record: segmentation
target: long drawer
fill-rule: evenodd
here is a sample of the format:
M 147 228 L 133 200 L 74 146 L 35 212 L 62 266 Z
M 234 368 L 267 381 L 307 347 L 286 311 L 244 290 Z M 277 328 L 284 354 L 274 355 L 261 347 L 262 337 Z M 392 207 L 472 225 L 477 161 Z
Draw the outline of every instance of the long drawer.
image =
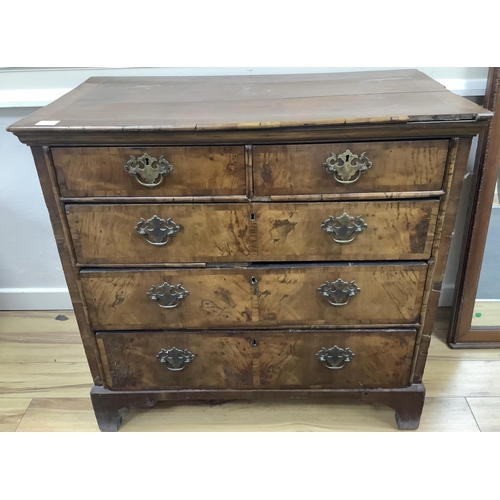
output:
M 211 196 L 246 195 L 246 176 L 243 146 L 193 146 L 191 147 L 154 147 L 140 148 L 122 147 L 52 148 L 51 152 L 56 170 L 61 195 L 65 197 L 114 197 L 121 196 L 142 197 Z
M 419 200 L 415 201 L 369 202 L 270 203 L 236 204 L 168 204 L 66 205 L 67 216 L 78 262 L 83 265 L 124 265 L 201 262 L 296 261 L 351 260 L 419 260 L 429 258 L 439 204 L 439 200 Z
M 413 141 L 370 142 L 253 146 L 253 161 L 255 194 L 259 196 L 286 195 L 310 195 L 379 192 L 431 191 L 442 189 L 443 178 L 448 150 L 448 140 L 419 140 Z
M 104 368 L 106 386 L 111 390 L 212 389 L 298 389 L 302 388 L 319 389 L 333 388 L 346 389 L 405 387 L 408 383 L 416 330 L 321 332 L 308 331 L 282 332 L 207 332 L 201 333 L 179 332 L 166 333 L 138 332 L 99 332 L 96 337 Z
M 427 268 L 427 263 L 406 263 L 371 265 L 366 264 L 277 266 L 258 266 L 241 269 L 172 269 L 81 271 L 81 278 L 93 328 L 108 330 L 175 329 L 184 328 L 201 329 L 241 327 L 245 328 L 307 326 L 360 326 L 406 324 L 418 324 Z

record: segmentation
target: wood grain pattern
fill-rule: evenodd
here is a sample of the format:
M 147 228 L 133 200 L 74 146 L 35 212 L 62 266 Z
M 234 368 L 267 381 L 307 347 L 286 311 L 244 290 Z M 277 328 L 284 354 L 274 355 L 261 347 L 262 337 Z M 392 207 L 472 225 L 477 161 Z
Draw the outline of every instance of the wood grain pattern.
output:
M 65 333 L 35 333 L 29 332 L 25 334 L 15 333 L 0 333 L 0 363 L 38 363 L 43 362 L 47 363 L 68 362 L 85 363 L 86 359 L 84 354 L 81 349 L 81 339 L 76 338 L 72 335 L 69 336 Z
M 364 260 L 415 260 L 428 258 L 434 234 L 434 230 L 439 202 L 435 200 L 420 201 L 370 202 L 291 203 L 253 204 L 258 232 L 259 260 L 283 261 Z M 336 243 L 320 226 L 329 216 L 340 217 L 344 212 L 353 217 L 361 216 L 368 226 L 364 231 L 358 234 L 355 240 L 347 244 Z
M 403 387 L 407 385 L 416 330 L 392 330 L 383 332 L 376 331 L 360 332 L 347 331 L 340 333 L 306 331 L 290 333 L 273 332 L 211 333 L 192 334 L 184 332 L 162 333 L 97 333 L 97 340 L 105 366 L 112 366 L 112 370 L 106 373 L 106 387 L 116 390 L 187 389 L 280 389 L 309 388 L 313 389 L 350 388 Z M 340 370 L 329 370 L 315 356 L 322 347 L 350 347 L 356 356 Z M 156 359 L 156 354 L 162 349 L 172 348 L 187 349 L 197 356 L 183 370 L 175 372 L 169 370 Z M 259 373 L 259 377 L 253 378 L 253 372 Z
M 85 148 L 52 148 L 51 152 L 56 170 L 61 195 L 66 197 L 125 196 L 189 196 L 246 195 L 246 178 L 243 147 L 201 146 L 199 147 L 171 147 Z M 157 187 L 151 188 L 143 186 L 123 168 L 132 155 L 137 159 L 145 153 L 157 158 L 162 155 L 174 168 Z
M 26 343 L 37 334 L 42 338 L 44 333 L 48 333 L 52 334 L 59 333 L 73 332 L 78 330 L 75 314 L 71 309 L 66 311 L 25 311 L 21 313 L 18 311 L 0 311 L 0 338 L 4 339 L 4 334 L 14 335 L 15 334 L 30 334 L 26 338 Z
M 309 387 L 314 389 L 331 388 L 375 388 L 406 387 L 408 381 L 416 330 L 387 330 L 385 331 L 355 332 L 348 331 L 335 333 L 315 332 L 286 333 L 256 336 L 259 343 L 257 347 L 259 356 L 260 387 L 272 389 Z M 330 348 L 335 345 L 342 348 L 349 347 L 356 356 L 340 370 L 330 370 L 318 361 L 315 354 L 323 347 Z
M 160 402 L 152 408 L 131 410 L 123 413 L 123 422 L 120 432 L 398 432 L 394 422 L 394 411 L 386 406 L 336 402 L 334 406 L 327 402 L 254 400 L 256 401 L 231 401 L 216 405 L 205 402 L 172 406 Z M 98 428 L 90 400 L 86 398 L 64 398 L 50 399 L 34 398 L 17 428 L 17 432 L 97 432 Z M 420 428 L 415 432 L 480 432 L 465 398 L 426 398 Z M 490 418 L 486 409 L 483 416 Z
M 0 397 L 0 432 L 12 432 L 16 431 L 31 401 L 31 398 L 6 398 Z
M 500 379 L 498 376 L 498 369 L 497 362 L 492 360 L 469 360 L 465 361 L 460 359 L 440 360 L 428 359 L 425 371 L 425 379 L 427 394 L 431 397 L 500 397 Z
M 125 389 L 132 390 L 169 388 L 174 389 L 248 389 L 253 387 L 253 370 L 251 338 L 247 335 L 230 335 L 222 333 L 215 334 L 211 333 L 195 334 L 176 332 L 167 334 L 135 333 L 114 333 L 97 333 L 97 340 L 105 366 L 111 366 L 110 371 L 106 370 L 106 386 L 113 389 Z M 181 371 L 171 371 L 156 358 L 161 349 L 167 350 L 173 348 L 188 349 L 197 357 Z
M 394 422 L 394 411 L 385 406 L 338 402 L 334 405 L 328 403 L 297 401 L 257 401 L 250 402 L 240 401 L 233 401 L 217 406 L 204 404 L 184 406 L 175 406 L 167 410 L 160 404 L 149 410 L 133 410 L 123 415 L 122 432 L 204 432 L 371 432 L 398 432 Z M 480 432 L 464 398 L 426 398 L 420 427 L 416 432 Z M 32 423 L 34 429 L 51 425 L 42 414 L 38 414 L 39 420 Z M 69 419 L 60 423 L 70 429 L 72 425 Z M 89 427 L 93 428 L 93 423 L 89 421 Z
M 448 148 L 448 140 L 428 141 L 361 142 L 306 145 L 289 145 L 253 146 L 253 157 L 255 194 L 259 196 L 278 195 L 292 195 L 394 191 L 429 191 L 441 189 Z M 332 153 L 338 155 L 348 150 L 359 156 L 364 152 L 372 163 L 372 167 L 351 184 L 341 184 L 322 166 Z
M 189 204 L 121 205 L 66 205 L 66 212 L 78 263 L 85 265 L 117 265 L 198 262 L 299 261 L 344 260 L 414 260 L 428 258 L 433 238 L 439 200 L 423 200 L 422 201 L 318 203 Z M 361 215 L 368 227 L 350 244 L 336 243 L 320 226 L 329 216 L 340 216 L 345 212 L 353 216 Z M 141 219 L 149 219 L 154 215 L 164 219 L 172 218 L 182 229 L 164 246 L 152 245 L 134 229 Z
M 310 325 L 321 326 L 413 324 L 418 322 L 424 282 L 427 270 L 425 263 L 405 263 L 392 265 L 336 265 L 284 266 L 276 268 L 256 267 L 245 269 L 160 269 L 129 271 L 82 271 L 81 276 L 93 326 L 97 329 L 151 329 L 240 327 L 244 328 L 302 326 Z M 347 282 L 355 281 L 362 292 L 350 299 L 346 306 L 334 307 L 317 290 L 326 280 L 332 282 L 339 278 Z M 163 309 L 145 294 L 154 285 L 162 285 L 165 281 L 174 286 L 180 283 L 190 293 L 175 309 Z
M 13 396 L 26 398 L 39 397 L 88 397 L 89 391 L 92 385 L 92 377 L 87 363 L 61 362 L 54 362 L 50 363 L 40 362 L 19 363 L 15 362 L 0 363 L 0 398 Z
M 491 397 L 487 398 L 475 397 L 468 397 L 467 401 L 473 413 L 479 429 L 483 432 L 500 432 L 500 397 Z
M 79 264 L 119 264 L 123 265 L 130 264 L 194 262 L 211 262 L 250 261 L 250 233 L 249 229 L 251 208 L 248 204 L 178 204 L 144 205 L 66 205 L 66 212 Z M 167 244 L 162 246 L 153 246 L 141 235 L 135 229 L 138 222 L 149 219 L 155 215 L 165 220 L 170 218 L 181 227 L 180 231 L 171 237 Z
M 309 75 L 302 81 L 293 75 L 213 77 L 156 77 L 140 78 L 128 77 L 104 79 L 92 77 L 69 95 L 11 126 L 9 130 L 15 133 L 35 128 L 39 120 L 58 120 L 55 126 L 43 127 L 68 134 L 72 131 L 113 131 L 117 129 L 121 132 L 163 130 L 161 131 L 215 129 L 219 130 L 287 127 L 320 124 L 404 123 L 418 121 L 477 120 L 489 116 L 482 108 L 451 93 L 428 77 L 415 70 L 401 70 L 388 73 L 375 71 L 348 74 Z
M 101 146 L 128 147 L 145 145 L 158 147 L 196 145 L 256 145 L 261 144 L 272 145 L 280 143 L 297 144 L 341 141 L 386 141 L 415 139 L 452 137 L 457 134 L 457 123 L 450 121 L 430 121 L 426 122 L 413 122 L 404 126 L 396 122 L 390 123 L 319 125 L 308 125 L 280 128 L 230 129 L 222 133 L 214 129 L 207 129 L 194 131 L 169 129 L 170 130 L 110 129 L 104 131 L 97 129 L 83 131 L 63 128 L 56 130 L 50 127 L 17 128 L 12 130 L 22 142 L 34 146 L 45 146 L 50 143 L 51 147 Z M 491 116 L 485 116 L 480 120 L 465 120 L 460 123 L 460 131 L 463 136 L 474 136 L 483 131 Z
M 92 406 L 89 398 L 66 397 L 62 398 L 47 398 L 33 398 L 27 409 L 21 422 L 17 428 L 17 432 L 98 432 L 98 428 Z

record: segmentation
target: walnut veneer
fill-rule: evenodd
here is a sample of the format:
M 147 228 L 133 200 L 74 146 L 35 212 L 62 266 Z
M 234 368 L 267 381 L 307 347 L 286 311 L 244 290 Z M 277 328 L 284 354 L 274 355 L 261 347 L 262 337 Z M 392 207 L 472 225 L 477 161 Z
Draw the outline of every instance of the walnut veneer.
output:
M 416 429 L 424 402 L 422 376 L 472 138 L 487 126 L 491 113 L 452 93 L 418 71 L 402 71 L 241 77 L 91 78 L 75 90 L 8 128 L 32 149 L 95 386 L 90 394 L 101 430 L 118 430 L 121 410 L 167 401 L 285 398 L 348 399 L 394 407 L 399 429 Z

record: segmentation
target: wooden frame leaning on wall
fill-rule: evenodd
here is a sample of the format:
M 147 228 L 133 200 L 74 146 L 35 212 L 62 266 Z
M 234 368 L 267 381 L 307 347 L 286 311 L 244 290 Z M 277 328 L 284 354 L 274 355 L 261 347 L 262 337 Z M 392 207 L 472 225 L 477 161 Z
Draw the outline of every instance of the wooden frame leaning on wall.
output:
M 455 284 L 455 291 L 452 307 L 452 316 L 448 333 L 448 345 L 453 348 L 500 348 L 500 325 L 489 327 L 472 327 L 474 308 L 484 254 L 495 189 L 497 184 L 498 172 L 500 161 L 500 111 L 498 103 L 498 96 L 500 88 L 500 67 L 491 67 L 489 71 L 483 107 L 494 112 L 495 116 L 484 133 L 480 136 L 477 150 L 475 170 L 475 180 L 472 190 L 471 200 L 467 213 L 465 234 Z

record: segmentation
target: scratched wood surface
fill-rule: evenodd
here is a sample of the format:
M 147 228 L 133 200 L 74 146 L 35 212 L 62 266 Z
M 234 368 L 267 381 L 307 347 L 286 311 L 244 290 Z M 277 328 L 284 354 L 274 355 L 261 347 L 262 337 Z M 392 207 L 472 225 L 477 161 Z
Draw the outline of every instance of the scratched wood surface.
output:
M 439 200 L 418 200 L 420 201 L 370 202 L 211 204 L 116 204 L 108 205 L 96 204 L 66 205 L 66 212 L 78 263 L 85 265 L 100 265 L 157 264 L 183 262 L 311 261 L 334 260 L 416 260 L 429 258 L 439 204 Z M 360 233 L 353 233 L 354 241 L 346 244 L 334 241 L 340 237 L 324 231 L 321 225 L 331 217 L 340 217 L 344 212 L 354 218 L 346 226 L 353 225 L 355 217 L 360 216 L 367 227 Z M 141 235 L 136 228 L 138 222 L 151 220 L 155 216 L 164 220 L 172 219 L 171 225 L 181 228 L 168 238 L 158 241 L 164 245 L 154 245 L 149 242 L 159 242 L 147 235 Z M 340 226 L 340 222 L 331 221 L 331 225 Z
M 116 389 L 144 390 L 149 388 L 160 389 L 169 386 L 175 389 L 249 389 L 253 387 L 253 356 L 251 339 L 248 335 L 200 334 L 192 334 L 184 332 L 175 332 L 167 334 L 155 333 L 114 333 L 97 333 L 97 340 L 103 361 L 107 386 Z M 187 349 L 196 356 L 182 371 L 171 371 L 155 357 L 163 349 L 167 350 L 174 347 L 183 350 Z
M 12 364 L 10 380 L 0 383 L 0 431 L 63 432 L 99 432 L 88 393 L 92 384 L 73 312 L 0 312 L 0 369 Z M 308 431 L 317 432 L 355 431 L 396 432 L 393 410 L 383 406 L 338 403 L 334 404 L 299 401 L 240 401 L 216 405 L 204 404 L 172 406 L 161 403 L 152 408 L 124 412 L 121 432 L 172 431 L 202 431 L 225 432 L 237 431 L 286 432 Z M 462 432 L 499 431 L 500 405 L 500 385 L 493 383 L 500 378 L 500 350 L 483 349 L 465 350 L 450 350 L 445 343 L 450 310 L 442 307 L 439 312 L 431 344 L 427 366 L 431 378 L 424 377 L 428 395 L 418 432 Z M 49 380 L 45 377 L 58 362 L 72 363 L 80 367 L 78 381 L 79 389 L 70 394 L 64 389 L 69 381 L 60 373 Z M 42 346 L 52 349 L 52 359 L 45 358 L 37 364 L 36 370 L 23 371 L 22 366 L 33 363 Z M 475 383 L 477 361 L 489 362 L 479 381 Z M 67 345 L 59 351 L 62 333 L 67 339 Z M 67 321 L 54 320 L 59 313 L 69 317 Z M 469 377 L 460 378 L 460 372 L 465 369 Z M 454 385 L 456 389 L 451 393 L 447 388 Z M 17 348 L 23 346 L 22 352 Z
M 441 189 L 448 150 L 448 140 L 419 141 L 363 142 L 322 144 L 254 146 L 253 151 L 254 182 L 256 196 L 283 195 L 297 195 L 338 193 L 400 191 L 431 191 Z M 349 156 L 355 155 L 359 158 L 349 160 L 355 163 L 365 163 L 361 157 L 363 152 L 373 165 L 354 182 L 347 184 L 340 183 L 322 166 L 333 153 L 337 156 L 350 150 Z
M 195 147 L 95 148 L 52 148 L 51 151 L 62 197 L 116 196 L 190 196 L 245 195 L 246 178 L 243 146 L 199 146 Z M 142 185 L 123 168 L 133 155 L 136 160 L 145 153 L 158 159 L 162 156 L 174 167 L 158 186 L 151 188 Z
M 433 238 L 439 202 L 435 200 L 419 201 L 373 202 L 287 203 L 252 204 L 255 213 L 258 238 L 257 245 L 259 259 L 279 261 L 286 260 L 304 261 L 343 260 L 415 260 L 428 258 Z M 338 218 L 345 212 L 352 217 L 360 216 L 367 226 L 361 233 L 353 233 L 354 240 L 349 243 L 335 242 L 333 238 L 340 239 L 333 233 L 327 233 L 322 228 L 322 224 L 332 216 Z M 337 220 L 333 225 L 341 225 Z
M 345 331 L 341 333 L 309 332 L 282 333 L 278 332 L 206 333 L 196 334 L 183 332 L 161 333 L 97 333 L 97 340 L 105 367 L 107 387 L 118 390 L 179 389 L 291 389 L 309 388 L 314 389 L 381 388 L 402 387 L 407 386 L 416 330 L 394 330 L 383 332 L 377 331 L 361 332 Z M 316 354 L 324 347 L 350 348 L 355 357 L 340 370 L 330 370 L 317 359 Z M 163 349 L 167 350 L 175 347 L 183 350 L 187 349 L 196 357 L 180 371 L 171 371 L 155 357 Z
M 247 204 L 219 204 L 103 205 L 66 205 L 66 211 L 77 258 L 80 264 L 132 264 L 190 262 L 249 261 L 252 248 L 250 237 L 250 222 L 251 207 Z M 151 236 L 145 237 L 135 229 L 140 220 L 149 221 L 154 215 L 166 221 L 171 218 L 171 225 L 180 227 L 179 231 L 159 242 L 166 242 L 163 246 L 153 245 L 148 241 L 157 242 Z
M 243 328 L 302 326 L 313 325 L 320 326 L 414 324 L 418 322 L 427 265 L 423 263 L 405 263 L 399 264 L 375 265 L 363 264 L 356 265 L 348 264 L 287 266 L 277 267 L 254 267 L 246 269 L 174 269 L 82 271 L 81 278 L 92 323 L 95 329 L 120 330 L 191 328 L 201 329 L 239 326 Z M 335 282 L 338 278 L 349 284 L 353 280 L 361 292 L 349 298 L 345 306 L 333 306 L 317 289 L 326 282 Z M 190 293 L 174 308 L 166 309 L 146 295 L 153 285 L 159 286 L 165 283 L 175 286 L 180 284 Z
M 62 98 L 11 126 L 10 130 L 17 133 L 34 128 L 40 120 L 56 120 L 56 124 L 43 127 L 50 130 L 99 131 L 169 130 L 245 129 L 283 127 L 307 124 L 316 125 L 355 123 L 405 123 L 409 121 L 426 121 L 473 120 L 484 116 L 486 110 L 449 92 L 445 88 L 417 70 L 395 70 L 309 75 L 272 75 L 193 77 L 151 77 L 91 78 Z M 147 99 L 143 98 L 147 87 Z

